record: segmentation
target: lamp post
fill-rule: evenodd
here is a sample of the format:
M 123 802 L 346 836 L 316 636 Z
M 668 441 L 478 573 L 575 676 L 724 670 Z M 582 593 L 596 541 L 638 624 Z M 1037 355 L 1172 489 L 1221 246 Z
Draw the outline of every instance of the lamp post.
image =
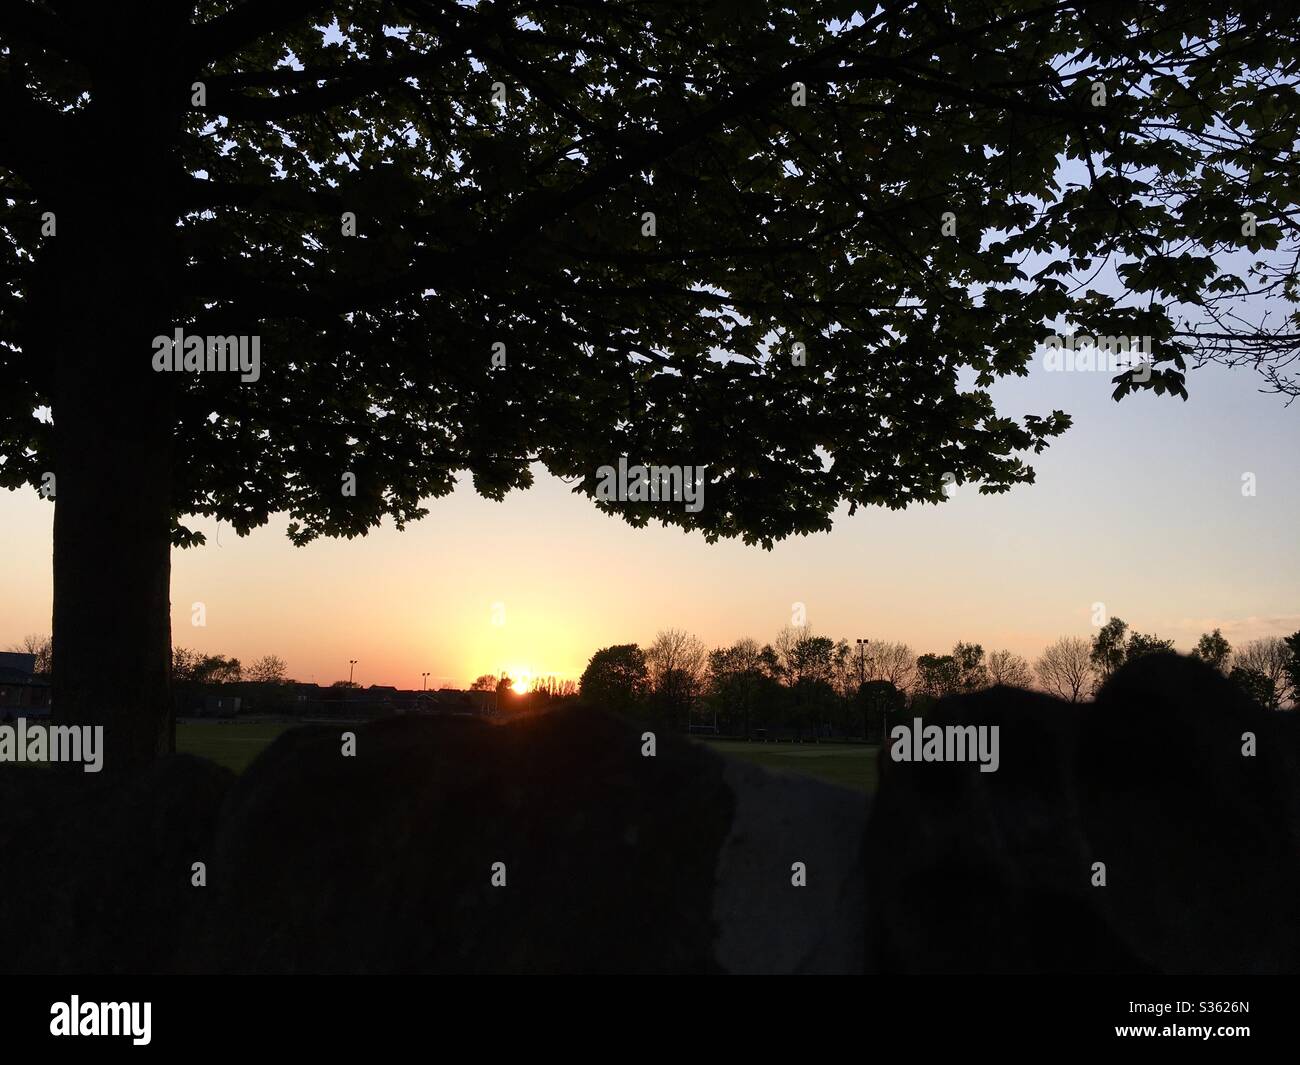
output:
M 352 659 L 354 660 L 349 660 L 350 667 L 349 676 L 349 686 L 351 687 L 353 683 L 354 668 L 358 660 Z
M 422 672 L 423 684 L 423 690 L 427 691 L 427 683 L 430 672 Z

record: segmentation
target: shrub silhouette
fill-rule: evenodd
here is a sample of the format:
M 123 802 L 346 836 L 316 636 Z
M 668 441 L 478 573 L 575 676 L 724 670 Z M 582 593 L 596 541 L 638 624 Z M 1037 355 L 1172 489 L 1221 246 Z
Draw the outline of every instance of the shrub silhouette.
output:
M 1296 716 L 1263 711 L 1216 671 L 1191 658 L 1152 653 L 1121 666 L 1090 706 L 1003 688 L 942 700 L 926 723 L 997 724 L 1001 730 L 1001 768 L 986 775 L 973 764 L 893 763 L 882 750 L 881 786 L 867 829 L 869 967 L 892 971 L 1047 971 L 1282 972 L 1300 966 L 1300 799 Z M 1105 864 L 1106 887 L 1092 886 L 1093 865 Z M 1243 757 L 1243 732 L 1256 736 L 1256 754 Z

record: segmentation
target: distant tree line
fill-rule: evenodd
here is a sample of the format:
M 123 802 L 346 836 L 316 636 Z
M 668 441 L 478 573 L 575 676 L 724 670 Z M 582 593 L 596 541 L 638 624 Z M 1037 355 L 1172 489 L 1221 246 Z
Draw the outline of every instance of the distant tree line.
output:
M 708 649 L 697 637 L 676 629 L 663 630 L 647 649 L 631 642 L 602 648 L 591 657 L 579 683 L 582 700 L 674 729 L 753 737 L 777 733 L 802 738 L 861 738 L 878 742 L 893 712 L 923 716 L 940 698 L 999 685 L 1040 689 L 1072 703 L 1090 699 L 1123 664 L 1147 654 L 1175 651 L 1173 640 L 1132 630 L 1121 618 L 1110 618 L 1091 639 L 1069 635 L 1053 642 L 1033 664 L 1009 650 L 986 651 L 981 644 L 958 641 L 949 653 L 916 654 L 906 643 L 873 640 L 859 646 L 816 633 L 807 627 L 786 627 L 767 645 L 745 638 L 729 646 Z M 1293 705 L 1300 687 L 1300 635 L 1255 639 L 1234 650 L 1219 630 L 1201 636 L 1192 654 L 1224 673 L 1266 709 Z
M 208 655 L 182 647 L 174 647 L 172 653 L 172 683 L 207 684 L 252 683 L 275 684 L 289 684 L 286 662 L 274 655 L 265 655 L 255 660 L 247 667 L 243 666 L 238 658 L 217 655 Z
M 174 683 L 197 685 L 212 685 L 242 683 L 282 684 L 293 683 L 288 677 L 286 662 L 275 655 L 264 655 L 245 667 L 239 659 L 218 654 L 210 655 L 182 647 L 174 647 L 172 651 L 172 679 Z M 7 650 L 34 655 L 35 661 L 33 672 L 35 676 L 48 677 L 51 673 L 52 641 L 49 635 L 30 634 Z
M 602 648 L 592 656 L 577 687 L 585 701 L 686 731 L 692 728 L 745 737 L 777 731 L 804 738 L 845 737 L 879 739 L 888 714 L 902 710 L 921 715 L 940 698 L 997 685 L 1040 689 L 1069 702 L 1090 699 L 1122 665 L 1146 654 L 1175 651 L 1173 640 L 1131 629 L 1121 618 L 1111 617 L 1091 639 L 1071 635 L 1054 641 L 1033 664 L 1007 649 L 986 654 L 982 644 L 958 641 L 949 653 L 916 654 L 906 643 L 873 640 L 859 646 L 789 625 L 764 646 L 749 638 L 710 651 L 697 637 L 676 629 L 661 631 L 648 649 L 629 643 Z M 1224 674 L 1260 705 L 1271 710 L 1294 708 L 1300 697 L 1300 633 L 1251 640 L 1234 649 L 1218 628 L 1201 635 L 1190 654 Z M 183 690 L 232 684 L 291 685 L 284 659 L 266 654 L 245 667 L 238 658 L 175 647 L 172 653 L 172 681 Z M 8 649 L 35 656 L 35 675 L 50 676 L 51 637 L 33 634 Z M 575 694 L 574 681 L 534 678 L 529 693 L 539 705 Z M 470 689 L 513 693 L 512 678 L 484 673 Z M 340 680 L 335 687 L 357 686 Z
M 1250 641 L 1235 651 L 1217 628 L 1211 633 L 1202 635 L 1192 653 L 1223 673 L 1240 686 L 1260 704 L 1270 709 L 1279 709 L 1285 706 L 1295 709 L 1300 701 L 1300 631 L 1286 637 L 1267 637 Z
M 553 676 L 533 678 L 529 684 L 528 694 L 552 699 L 569 698 L 577 694 L 577 683 L 571 679 L 560 679 Z M 469 691 L 494 691 L 500 693 L 513 692 L 515 680 L 504 673 L 499 675 L 487 673 L 479 675 L 470 685 Z

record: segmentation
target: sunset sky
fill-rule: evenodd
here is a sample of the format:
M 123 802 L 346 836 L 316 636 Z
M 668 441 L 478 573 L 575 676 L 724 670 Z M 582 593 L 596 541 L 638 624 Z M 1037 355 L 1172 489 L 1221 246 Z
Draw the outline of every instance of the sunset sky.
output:
M 947 650 L 959 638 L 1033 657 L 1059 634 L 1089 635 L 1094 601 L 1138 628 L 1170 637 L 1186 652 L 1201 631 L 1219 625 L 1232 642 L 1300 630 L 1300 476 L 1300 409 L 1259 393 L 1251 371 L 1207 369 L 1189 375 L 1190 401 L 1142 395 L 1114 403 L 1107 373 L 1048 373 L 1039 362 L 1029 378 L 1000 382 L 993 392 L 1004 414 L 1070 412 L 1075 426 L 1034 462 L 1039 483 L 985 498 L 966 486 L 943 506 L 842 515 L 832 533 L 784 541 L 771 552 L 654 526 L 640 531 L 599 512 L 543 472 L 535 488 L 492 504 L 464 487 L 403 534 L 388 527 L 360 541 L 322 541 L 296 549 L 285 539 L 283 517 L 243 540 L 207 521 L 208 547 L 173 553 L 173 643 L 248 661 L 270 652 L 285 659 L 294 678 L 326 683 L 345 678 L 355 657 L 357 681 L 419 688 L 426 670 L 432 686 L 463 686 L 481 672 L 577 677 L 595 648 L 617 642 L 649 642 L 662 627 L 686 628 L 713 647 L 748 635 L 765 642 L 791 620 L 792 603 L 804 603 L 813 630 L 835 637 L 905 640 L 919 653 Z M 51 506 L 31 493 L 0 493 L 0 647 L 51 628 Z M 194 602 L 206 604 L 207 627 L 190 625 Z M 1256 474 L 1257 496 L 1242 496 L 1242 474 Z M 496 603 L 503 604 L 504 625 L 493 624 Z

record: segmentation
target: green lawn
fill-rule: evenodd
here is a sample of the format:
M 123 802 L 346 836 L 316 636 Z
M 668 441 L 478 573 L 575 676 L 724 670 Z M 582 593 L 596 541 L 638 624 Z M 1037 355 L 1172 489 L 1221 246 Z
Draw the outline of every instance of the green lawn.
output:
M 212 722 L 180 723 L 176 726 L 177 751 L 201 756 L 226 767 L 240 774 L 268 744 L 281 733 L 293 726 L 285 724 L 228 724 Z
M 734 740 L 703 740 L 710 746 L 722 753 L 750 761 L 770 771 L 796 773 L 818 778 L 826 782 L 873 793 L 877 785 L 877 758 L 879 747 L 875 745 L 828 743 L 763 743 Z
M 878 747 L 858 744 L 823 743 L 761 743 L 730 740 L 701 740 L 719 752 L 750 761 L 771 771 L 805 774 L 833 784 L 870 792 L 875 790 Z M 285 724 L 230 724 L 211 722 L 195 722 L 176 725 L 177 750 L 207 758 L 240 773 L 279 734 L 292 726 Z

